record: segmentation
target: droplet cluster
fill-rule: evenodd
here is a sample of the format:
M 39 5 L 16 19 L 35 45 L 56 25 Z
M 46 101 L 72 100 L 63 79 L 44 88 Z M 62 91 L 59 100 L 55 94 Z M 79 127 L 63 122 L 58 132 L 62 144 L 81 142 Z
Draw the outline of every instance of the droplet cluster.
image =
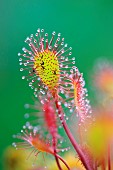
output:
M 37 92 L 41 90 L 42 94 L 47 92 L 48 88 L 52 93 L 56 93 L 56 92 L 58 88 L 60 79 L 67 73 L 68 73 L 70 69 L 73 69 L 73 65 L 75 64 L 75 60 L 74 56 L 73 58 L 71 57 L 72 51 L 71 53 L 72 47 L 68 47 L 68 46 L 69 45 L 64 42 L 64 38 L 61 37 L 61 32 L 56 35 L 56 31 L 53 31 L 50 39 L 47 32 L 46 34 L 43 29 L 38 29 L 35 35 L 31 34 L 30 37 L 26 37 L 25 43 L 27 43 L 28 47 L 23 47 L 22 49 L 23 53 L 18 53 L 20 65 L 21 66 L 20 71 L 24 72 L 24 76 L 23 74 L 22 79 L 27 79 L 28 82 L 29 80 L 29 85 L 34 91 L 35 96 L 37 97 Z
M 90 117 L 89 113 L 91 113 L 91 107 L 89 103 L 89 100 L 87 98 L 88 94 L 87 93 L 87 89 L 85 87 L 85 80 L 84 82 L 83 76 L 79 71 L 77 67 L 73 70 L 72 69 L 70 75 L 67 74 L 65 78 L 66 81 L 62 82 L 61 83 L 60 94 L 62 95 L 63 93 L 63 102 L 65 107 L 69 109 L 70 113 L 74 113 L 74 111 L 79 118 L 81 122 L 85 121 L 86 116 L 87 117 Z

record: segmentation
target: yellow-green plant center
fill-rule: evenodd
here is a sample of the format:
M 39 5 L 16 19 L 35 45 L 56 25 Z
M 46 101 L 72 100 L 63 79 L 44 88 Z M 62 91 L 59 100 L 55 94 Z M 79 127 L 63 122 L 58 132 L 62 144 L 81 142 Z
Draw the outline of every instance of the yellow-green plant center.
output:
M 54 88 L 58 86 L 59 74 L 60 73 L 58 60 L 56 55 L 51 51 L 50 50 L 46 50 L 42 52 L 39 52 L 35 55 L 34 60 L 34 68 L 36 72 L 36 73 L 41 79 L 44 84 L 48 86 L 48 87 L 51 91 L 55 89 Z

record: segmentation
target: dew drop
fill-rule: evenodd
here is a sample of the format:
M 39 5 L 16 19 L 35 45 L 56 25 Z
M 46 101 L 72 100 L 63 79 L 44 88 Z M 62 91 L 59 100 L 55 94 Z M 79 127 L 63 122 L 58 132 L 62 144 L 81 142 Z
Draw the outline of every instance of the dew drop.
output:
M 66 121 L 67 120 L 70 118 L 66 117 Z
M 22 62 L 20 62 L 19 65 L 22 65 Z
M 29 124 L 28 129 L 32 130 L 30 129 L 33 129 L 33 127 L 34 126 L 30 125 Z
M 61 105 L 61 102 L 58 102 L 58 105 Z
M 73 69 L 72 70 L 71 68 L 70 73 L 73 73 Z
M 58 36 L 61 36 L 61 33 L 58 33 Z
M 71 67 L 76 70 L 76 66 Z
M 24 124 L 23 129 L 26 129 L 26 126 Z
M 59 128 L 60 129 L 63 127 L 60 125 Z
M 64 38 L 62 38 L 62 41 L 64 41 Z
M 26 127 L 29 127 L 30 125 L 30 123 L 28 122 L 26 122 Z
M 48 36 L 48 33 L 45 33 L 45 36 Z
M 60 52 L 63 54 L 64 53 L 64 49 Z
M 33 35 L 33 34 L 31 34 L 30 36 L 32 39 Z
M 25 76 L 22 76 L 22 79 L 25 79 Z
M 40 32 L 40 28 L 38 28 L 37 32 Z
M 57 47 L 57 44 L 55 44 L 54 47 Z
M 64 105 L 66 108 L 68 106 L 67 102 L 65 102 Z
M 61 90 L 61 93 L 64 94 L 64 90 Z
M 27 63 L 24 63 L 24 66 L 27 66 Z
M 25 104 L 24 106 L 27 110 L 28 109 L 30 105 L 29 104 Z
M 64 60 L 64 56 L 60 56 L 62 57 L 60 58 Z
M 38 36 L 38 33 L 36 33 L 35 36 Z
M 65 44 L 64 47 L 67 47 L 67 44 Z
M 55 35 L 56 33 L 57 32 L 53 31 L 52 35 Z
M 23 68 L 20 68 L 20 71 L 23 71 Z
M 63 120 L 61 120 L 61 123 L 63 123 Z
M 13 138 L 17 138 L 16 137 L 15 133 L 14 135 L 12 135 Z
M 33 60 L 33 57 L 30 57 L 30 60 Z
M 26 113 L 24 116 L 26 119 L 29 118 L 29 113 Z
M 35 97 L 38 97 L 37 93 L 36 95 L 35 93 Z
M 60 41 L 60 38 L 58 36 L 57 40 Z
M 36 88 L 34 89 L 35 93 L 38 89 Z
M 64 149 L 60 150 L 63 152 L 64 152 Z
M 68 68 L 68 65 L 66 65 L 65 68 Z
M 29 56 L 30 55 L 33 53 L 29 52 Z
M 32 82 L 31 83 L 30 81 L 29 86 L 32 86 Z
M 44 29 L 41 29 L 41 32 L 44 32 Z
M 58 113 L 58 109 L 56 109 L 56 113 Z
M 16 147 L 16 143 L 12 143 L 12 146 Z
M 22 58 L 19 58 L 19 61 L 22 61 Z
M 26 50 L 24 46 L 22 49 L 22 51 L 25 51 Z
M 67 61 L 68 61 L 68 57 L 64 60 Z
M 19 56 L 22 54 L 18 53 L 18 57 Z
M 42 38 L 42 41 L 44 41 L 44 38 Z
M 60 141 L 61 145 L 63 142 L 64 141 Z

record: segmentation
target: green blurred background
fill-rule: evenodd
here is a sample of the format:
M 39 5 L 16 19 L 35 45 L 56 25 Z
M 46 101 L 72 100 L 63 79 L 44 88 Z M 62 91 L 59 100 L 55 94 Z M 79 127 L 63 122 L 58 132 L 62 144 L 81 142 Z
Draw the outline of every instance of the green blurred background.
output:
M 22 51 L 20 50 L 24 45 L 24 39 L 32 33 L 36 32 L 37 28 L 43 28 L 49 33 L 55 30 L 57 32 L 61 32 L 65 39 L 68 44 L 73 47 L 73 56 L 76 56 L 76 64 L 83 73 L 86 80 L 87 86 L 89 90 L 89 94 L 91 95 L 90 86 L 89 73 L 91 73 L 95 60 L 99 57 L 105 56 L 109 59 L 113 59 L 113 0 L 48 0 L 0 0 L 0 162 L 2 165 L 2 154 L 5 148 L 13 142 L 12 135 L 20 131 L 21 128 L 25 121 L 23 116 L 25 112 L 24 105 L 26 103 L 30 103 L 33 95 L 33 91 L 28 87 L 28 83 L 26 81 L 22 81 L 21 76 L 19 69 L 19 65 L 17 53 Z M 3 168 L 0 164 L 0 170 Z

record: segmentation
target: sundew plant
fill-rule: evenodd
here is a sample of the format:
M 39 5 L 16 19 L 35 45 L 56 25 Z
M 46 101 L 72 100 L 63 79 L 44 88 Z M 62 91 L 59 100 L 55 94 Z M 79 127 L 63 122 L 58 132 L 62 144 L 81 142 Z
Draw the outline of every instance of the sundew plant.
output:
M 25 47 L 22 48 L 22 52 L 18 54 L 19 58 L 20 70 L 22 73 L 22 79 L 26 79 L 36 98 L 35 104 L 32 106 L 29 104 L 25 104 L 26 108 L 31 108 L 36 111 L 24 117 L 33 117 L 33 121 L 27 122 L 21 131 L 21 134 L 17 134 L 15 137 L 22 141 L 18 143 L 18 142 L 12 144 L 18 149 L 31 149 L 29 156 L 33 155 L 37 158 L 39 154 L 44 153 L 52 155 L 55 159 L 58 170 L 62 170 L 69 169 L 67 170 L 77 169 L 96 170 L 100 169 L 103 170 L 112 170 L 112 160 L 111 155 L 113 123 L 112 112 L 113 86 L 113 66 L 103 64 L 103 67 L 99 67 L 94 74 L 93 80 L 96 87 L 96 92 L 100 91 L 103 100 L 100 101 L 97 107 L 91 107 L 88 98 L 88 93 L 85 87 L 85 81 L 82 74 L 77 67 L 75 63 L 75 58 L 72 54 L 72 47 L 69 47 L 60 33 L 52 32 L 52 35 L 48 35 L 43 29 L 38 29 L 35 35 L 31 34 L 25 41 Z M 72 149 L 75 153 L 73 161 L 77 159 L 81 166 L 79 168 L 71 166 L 68 160 L 65 160 L 65 156 L 60 153 L 66 151 L 69 155 Z M 59 127 L 62 127 L 72 146 L 71 149 L 68 145 L 64 148 L 60 143 L 61 140 L 65 140 L 65 135 L 60 134 Z M 71 120 L 76 116 L 75 122 Z M 68 125 L 72 123 L 73 129 Z M 39 169 L 43 170 L 45 167 L 39 168 Z M 49 169 L 47 164 L 46 169 Z M 73 133 L 74 130 L 76 134 Z M 49 162 L 45 163 L 49 164 Z

